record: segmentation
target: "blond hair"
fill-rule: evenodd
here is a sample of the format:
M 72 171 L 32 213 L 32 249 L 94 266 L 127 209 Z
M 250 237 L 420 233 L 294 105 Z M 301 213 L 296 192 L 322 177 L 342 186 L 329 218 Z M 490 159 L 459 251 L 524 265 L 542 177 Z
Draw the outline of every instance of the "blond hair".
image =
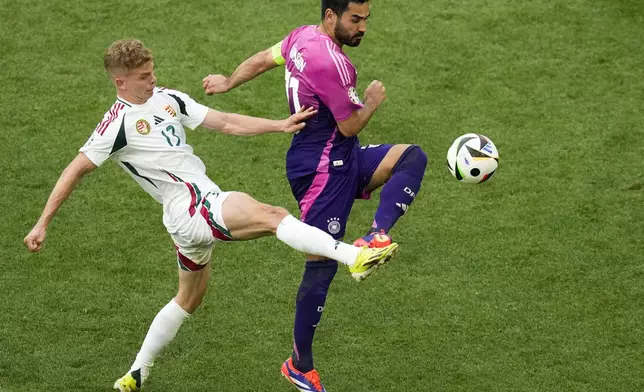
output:
M 145 47 L 141 41 L 137 39 L 122 39 L 114 42 L 107 48 L 104 54 L 104 66 L 106 71 L 111 75 L 127 73 L 140 67 L 153 59 L 151 50 Z

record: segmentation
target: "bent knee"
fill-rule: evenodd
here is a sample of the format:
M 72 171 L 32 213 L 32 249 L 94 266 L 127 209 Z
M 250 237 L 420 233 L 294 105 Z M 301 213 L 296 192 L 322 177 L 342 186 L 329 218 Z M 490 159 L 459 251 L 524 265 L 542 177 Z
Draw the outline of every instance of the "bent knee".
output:
M 264 221 L 268 230 L 275 234 L 280 223 L 289 213 L 285 208 L 264 204 L 261 207 L 263 218 L 262 220 Z
M 410 170 L 416 172 L 423 175 L 428 163 L 428 159 L 427 155 L 420 146 L 414 144 L 409 146 L 404 152 L 396 164 L 393 170 L 394 172 L 399 171 L 406 170 Z
M 273 214 L 280 219 L 280 221 L 290 214 L 285 208 L 281 207 L 273 206 Z
M 411 145 L 408 149 L 409 153 L 408 154 L 409 159 L 416 162 L 419 166 L 426 167 L 428 163 L 428 158 L 426 153 L 420 146 L 416 145 Z

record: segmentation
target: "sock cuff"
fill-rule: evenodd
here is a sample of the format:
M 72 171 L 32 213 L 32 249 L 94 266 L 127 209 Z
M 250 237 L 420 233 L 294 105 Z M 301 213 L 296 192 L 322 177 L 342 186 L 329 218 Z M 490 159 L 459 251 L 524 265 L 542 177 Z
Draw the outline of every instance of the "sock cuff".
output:
M 285 217 L 282 220 L 277 226 L 276 235 L 278 239 L 281 239 L 281 235 L 286 226 L 292 225 L 295 223 L 300 222 L 297 218 L 290 214 Z
M 175 309 L 179 312 L 185 317 L 183 318 L 189 318 L 191 315 L 191 313 L 189 313 L 185 310 L 176 302 L 174 298 L 173 298 L 168 305 Z
M 315 261 L 307 260 L 305 264 L 305 268 L 319 268 L 337 266 L 338 262 L 335 260 L 330 259 L 327 259 L 323 260 Z

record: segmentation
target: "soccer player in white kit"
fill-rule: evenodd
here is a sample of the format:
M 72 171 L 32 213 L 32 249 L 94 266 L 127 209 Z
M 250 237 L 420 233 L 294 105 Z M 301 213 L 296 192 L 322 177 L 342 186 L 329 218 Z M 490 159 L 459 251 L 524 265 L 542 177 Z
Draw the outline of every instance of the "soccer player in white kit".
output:
M 248 136 L 274 132 L 295 133 L 304 127 L 303 121 L 316 112 L 310 108 L 296 113 L 284 120 L 271 120 L 215 111 L 198 103 L 182 92 L 156 87 L 152 54 L 139 40 L 117 40 L 105 52 L 104 65 L 117 90 L 117 99 L 76 157 L 61 174 L 38 221 L 24 241 L 31 253 L 39 251 L 45 239 L 47 227 L 62 204 L 67 199 L 82 177 L 111 158 L 137 181 L 145 191 L 163 205 L 163 222 L 175 244 L 179 274 L 178 294 L 157 314 L 129 371 L 114 383 L 114 388 L 122 392 L 139 391 L 159 353 L 175 336 L 183 321 L 195 311 L 204 297 L 210 274 L 210 261 L 215 241 L 247 240 L 272 234 L 291 247 L 302 252 L 327 256 L 346 264 L 353 275 L 366 274 L 387 260 L 398 245 L 380 249 L 358 248 L 335 240 L 325 232 L 299 221 L 282 208 L 261 203 L 242 192 L 224 192 L 206 176 L 204 165 L 186 142 L 185 127 L 193 129 L 199 125 L 233 135 Z

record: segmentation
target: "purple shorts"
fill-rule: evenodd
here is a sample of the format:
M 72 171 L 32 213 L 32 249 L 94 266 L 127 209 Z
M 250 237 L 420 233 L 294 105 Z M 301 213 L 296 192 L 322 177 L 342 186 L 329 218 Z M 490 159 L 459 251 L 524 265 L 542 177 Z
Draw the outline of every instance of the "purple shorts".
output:
M 393 145 L 388 144 L 370 145 L 360 147 L 359 153 L 353 155 L 358 157 L 350 162 L 351 168 L 341 173 L 315 173 L 295 179 L 289 180 L 293 194 L 298 202 L 301 213 L 301 220 L 328 233 L 336 239 L 341 239 L 344 235 L 348 218 L 355 199 L 369 199 L 371 195 L 365 190 L 378 166 Z

